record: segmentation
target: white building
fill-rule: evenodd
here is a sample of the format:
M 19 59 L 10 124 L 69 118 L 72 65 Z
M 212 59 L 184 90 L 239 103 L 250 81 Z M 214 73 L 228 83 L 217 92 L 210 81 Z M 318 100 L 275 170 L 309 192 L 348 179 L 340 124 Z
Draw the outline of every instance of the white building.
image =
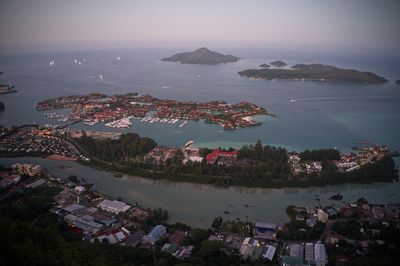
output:
M 96 206 L 106 211 L 112 212 L 116 214 L 119 214 L 120 212 L 124 212 L 128 210 L 131 206 L 123 202 L 117 201 L 116 200 L 110 201 L 112 200 L 105 199 Z
M 314 262 L 316 266 L 325 266 L 328 262 L 326 249 L 324 244 L 320 243 L 315 243 L 314 246 Z
M 326 223 L 327 222 L 329 218 L 329 214 L 322 210 L 323 209 L 318 209 L 317 214 L 317 216 L 318 220 L 324 223 Z

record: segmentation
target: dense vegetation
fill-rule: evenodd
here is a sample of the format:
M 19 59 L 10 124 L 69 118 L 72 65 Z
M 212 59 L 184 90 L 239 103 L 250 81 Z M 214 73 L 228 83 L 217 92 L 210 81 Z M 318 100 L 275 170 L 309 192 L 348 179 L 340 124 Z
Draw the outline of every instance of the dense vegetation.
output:
M 324 159 L 331 160 L 339 160 L 341 157 L 340 152 L 336 149 L 318 149 L 316 150 L 306 150 L 300 153 L 300 156 L 301 160 L 306 161 L 323 161 Z
M 139 135 L 132 133 L 122 134 L 119 139 L 115 140 L 111 139 L 103 140 L 98 140 L 84 135 L 83 137 L 75 139 L 75 140 L 85 151 L 99 159 L 111 162 L 118 161 L 126 161 L 134 159 L 138 156 L 143 155 L 147 153 L 154 148 L 157 144 L 153 139 L 145 137 L 140 137 Z
M 245 145 L 239 150 L 238 161 L 231 164 L 208 164 L 204 161 L 183 163 L 183 153 L 179 150 L 175 153 L 174 157 L 159 165 L 144 161 L 142 156 L 156 145 L 152 139 L 142 138 L 135 134 L 130 133 L 122 136 L 119 140 L 97 140 L 86 136 L 75 140 L 84 150 L 88 152 L 92 160 L 88 162 L 82 162 L 99 168 L 109 170 L 115 173 L 125 173 L 158 179 L 167 179 L 173 181 L 182 181 L 213 184 L 220 186 L 227 186 L 234 185 L 254 187 L 268 187 L 303 186 L 335 184 L 350 182 L 391 181 L 398 178 L 394 162 L 391 158 L 386 158 L 372 164 L 368 164 L 352 172 L 339 173 L 332 161 L 340 158 L 339 151 L 334 149 L 305 151 L 300 155 L 303 160 L 322 160 L 322 173 L 310 175 L 304 174 L 293 178 L 288 160 L 288 154 L 285 148 L 278 148 L 267 145 L 263 146 L 259 140 L 255 145 Z M 212 150 L 207 148 L 203 148 L 199 151 L 201 156 L 206 157 Z
M 343 69 L 328 65 L 316 64 L 299 64 L 292 66 L 292 69 L 250 69 L 239 72 L 239 75 L 251 78 L 259 78 L 269 80 L 278 79 L 301 80 L 301 79 L 308 80 L 351 83 L 368 84 L 376 84 L 387 83 L 386 79 L 370 72 L 363 72 L 351 69 Z

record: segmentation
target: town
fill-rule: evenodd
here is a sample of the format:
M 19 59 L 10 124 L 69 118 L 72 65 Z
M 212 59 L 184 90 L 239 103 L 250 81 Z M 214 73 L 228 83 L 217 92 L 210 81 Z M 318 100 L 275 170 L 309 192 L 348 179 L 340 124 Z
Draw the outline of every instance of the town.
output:
M 334 204 L 325 207 L 320 205 L 300 207 L 288 206 L 287 213 L 290 221 L 282 225 L 266 221 L 223 221 L 222 217 L 216 217 L 209 230 L 192 229 L 185 225 L 168 225 L 168 211 L 159 209 L 154 210 L 146 209 L 136 204 L 127 203 L 120 199 L 113 199 L 90 188 L 90 184 L 85 184 L 84 179 L 73 176 L 66 178 L 53 178 L 39 165 L 17 163 L 8 168 L 3 167 L 0 171 L 1 204 L 17 197 L 18 202 L 11 202 L 17 206 L 23 203 L 27 195 L 47 189 L 56 189 L 57 193 L 50 200 L 54 203 L 48 211 L 60 217 L 60 222 L 68 225 L 68 230 L 88 243 L 101 243 L 105 245 L 115 245 L 145 249 L 152 253 L 167 254 L 179 261 L 188 261 L 198 247 L 214 242 L 218 248 L 228 256 L 237 256 L 244 262 L 258 262 L 270 265 L 329 265 L 327 264 L 343 265 L 352 260 L 368 254 L 377 246 L 390 248 L 396 239 L 387 235 L 391 233 L 398 236 L 400 232 L 400 204 L 371 204 L 363 197 L 354 202 L 344 202 L 338 206 Z M 200 243 L 192 240 L 200 231 L 202 235 Z M 339 200 L 334 195 L 331 200 Z
M 135 93 L 129 93 L 125 95 L 119 95 L 109 96 L 98 93 L 93 93 L 88 95 L 76 95 L 49 99 L 38 103 L 36 109 L 40 111 L 51 111 L 59 109 L 72 109 L 71 113 L 66 116 L 64 114 L 55 112 L 45 114 L 46 117 L 65 121 L 77 122 L 82 121 L 87 125 L 93 125 L 99 122 L 106 122 L 106 126 L 121 128 L 131 127 L 131 118 L 140 118 L 140 122 L 148 122 L 153 123 L 157 122 L 174 124 L 180 120 L 183 120 L 179 127 L 185 126 L 188 121 L 192 120 L 196 121 L 203 120 L 207 123 L 213 123 L 221 125 L 223 128 L 231 130 L 246 127 L 261 125 L 252 118 L 256 115 L 271 115 L 263 108 L 251 103 L 246 102 L 242 102 L 235 104 L 231 104 L 221 101 L 214 101 L 205 103 L 160 99 L 147 95 L 139 95 Z
M 0 152 L 3 156 L 20 154 L 25 155 L 46 155 L 51 156 L 49 159 L 90 161 L 90 157 L 79 144 L 79 139 L 85 136 L 100 140 L 106 140 L 110 139 L 117 140 L 121 137 L 121 133 L 75 130 L 70 129 L 40 128 L 35 125 L 29 126 L 17 128 L 1 128 L 2 132 L 0 138 Z M 300 153 L 296 152 L 289 152 L 287 162 L 291 168 L 292 175 L 297 176 L 317 174 L 321 173 L 324 158 L 334 165 L 337 172 L 342 173 L 346 173 L 354 171 L 365 165 L 374 163 L 388 157 L 397 155 L 397 152 L 391 152 L 386 145 L 381 146 L 377 144 L 369 143 L 363 143 L 367 146 L 361 146 L 353 147 L 354 151 L 348 154 L 344 154 L 335 149 L 306 151 Z M 226 150 L 222 150 L 219 148 L 211 149 L 205 154 L 201 152 L 202 148 L 193 146 L 194 141 L 190 140 L 180 148 L 176 147 L 170 147 L 157 145 L 146 153 L 141 160 L 145 162 L 158 165 L 162 165 L 173 158 L 178 154 L 182 154 L 181 163 L 186 164 L 187 162 L 198 163 L 205 162 L 210 165 L 214 164 L 228 166 L 244 166 L 248 160 L 239 159 L 239 150 L 232 149 Z

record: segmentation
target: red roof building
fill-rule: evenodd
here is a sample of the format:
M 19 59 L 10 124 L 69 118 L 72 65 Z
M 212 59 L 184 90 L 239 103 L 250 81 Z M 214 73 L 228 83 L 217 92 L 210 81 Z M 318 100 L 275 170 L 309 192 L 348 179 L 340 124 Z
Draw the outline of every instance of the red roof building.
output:
M 228 152 L 222 151 L 218 148 L 216 148 L 211 153 L 207 155 L 206 159 L 207 163 L 212 164 L 216 163 L 219 157 L 237 158 L 239 152 L 235 150 L 235 151 Z

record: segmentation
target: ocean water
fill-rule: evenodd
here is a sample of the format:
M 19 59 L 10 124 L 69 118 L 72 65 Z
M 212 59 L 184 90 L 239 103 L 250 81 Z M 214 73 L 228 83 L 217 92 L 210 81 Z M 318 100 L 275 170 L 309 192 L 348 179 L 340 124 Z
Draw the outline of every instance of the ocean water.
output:
M 400 60 L 398 56 L 389 55 L 357 54 L 333 52 L 334 53 L 257 50 L 244 50 L 220 51 L 234 54 L 244 59 L 235 63 L 215 66 L 201 65 L 188 65 L 159 61 L 164 57 L 180 51 L 176 49 L 137 49 L 132 50 L 79 51 L 50 54 L 30 54 L 4 56 L 0 57 L 0 83 L 12 83 L 19 92 L 14 94 L 0 95 L 0 100 L 6 104 L 6 110 L 0 114 L 0 124 L 5 126 L 18 125 L 28 123 L 49 124 L 63 124 L 55 120 L 44 119 L 43 113 L 35 110 L 36 102 L 53 97 L 100 92 L 110 95 L 119 93 L 136 92 L 163 98 L 199 101 L 222 100 L 232 103 L 247 101 L 260 105 L 278 117 L 258 117 L 264 125 L 258 127 L 225 132 L 219 125 L 211 125 L 201 122 L 191 122 L 182 128 L 178 128 L 179 123 L 173 125 L 156 123 L 150 124 L 134 120 L 133 126 L 128 129 L 110 129 L 103 125 L 87 126 L 77 123 L 73 128 L 93 129 L 123 132 L 134 132 L 154 138 L 161 145 L 181 146 L 189 139 L 195 140 L 197 146 L 209 146 L 238 147 L 261 140 L 265 144 L 285 147 L 291 150 L 301 150 L 307 148 L 336 147 L 346 151 L 358 141 L 370 141 L 382 144 L 387 144 L 393 149 L 400 149 L 400 86 L 393 83 L 394 79 L 400 79 Z M 275 59 L 282 59 L 291 65 L 298 63 L 322 63 L 374 72 L 390 80 L 390 83 L 381 85 L 352 85 L 315 82 L 250 80 L 239 76 L 236 72 L 249 68 L 256 68 L 259 64 L 270 62 Z M 48 66 L 50 59 L 56 61 L 53 67 Z M 81 65 L 75 64 L 74 59 L 81 61 Z
M 315 62 L 374 72 L 391 80 L 400 79 L 400 57 L 388 54 L 366 54 L 343 52 L 256 50 L 220 50 L 244 58 L 236 63 L 216 66 L 184 65 L 159 61 L 164 57 L 182 51 L 177 49 L 139 49 L 133 50 L 82 51 L 51 54 L 12 55 L 0 57 L 0 83 L 11 83 L 20 91 L 14 94 L 0 95 L 0 100 L 6 104 L 6 110 L 0 113 L 0 124 L 7 126 L 29 123 L 49 124 L 62 124 L 54 120 L 45 119 L 42 113 L 35 110 L 37 102 L 52 97 L 100 92 L 110 95 L 119 93 L 136 92 L 164 98 L 199 101 L 224 100 L 230 103 L 249 101 L 262 106 L 278 117 L 256 117 L 264 124 L 258 127 L 225 132 L 221 127 L 200 122 L 191 122 L 181 129 L 177 124 L 144 123 L 134 119 L 131 129 L 111 129 L 103 125 L 87 126 L 76 123 L 75 128 L 105 130 L 123 132 L 134 132 L 154 138 L 159 144 L 180 146 L 190 139 L 194 140 L 197 146 L 209 146 L 238 147 L 261 140 L 266 144 L 285 147 L 291 150 L 302 150 L 308 148 L 337 147 L 346 152 L 358 141 L 367 140 L 381 144 L 387 144 L 393 149 L 400 149 L 400 87 L 392 82 L 384 85 L 352 85 L 311 82 L 250 80 L 239 76 L 238 71 L 281 59 L 291 64 Z M 36 158 L 1 158 L 0 163 L 6 165 L 21 162 L 41 164 L 55 177 L 65 177 L 74 174 L 94 184 L 94 188 L 113 197 L 120 196 L 129 203 L 137 202 L 145 207 L 157 208 L 162 207 L 169 211 L 171 223 L 178 221 L 208 229 L 214 217 L 221 215 L 226 219 L 278 222 L 287 222 L 286 205 L 315 206 L 317 195 L 323 204 L 341 204 L 327 199 L 332 195 L 340 192 L 346 201 L 353 201 L 362 196 L 375 203 L 390 203 L 399 201 L 399 183 L 349 184 L 325 187 L 269 189 L 245 188 L 240 187 L 218 188 L 207 185 L 152 180 L 128 176 L 117 179 L 110 174 L 83 166 L 73 162 L 59 162 Z M 53 67 L 48 66 L 50 60 L 56 61 Z M 75 59 L 82 61 L 81 66 L 74 63 Z M 223 211 L 229 211 L 230 215 L 223 215 Z M 246 209 L 245 204 L 254 205 Z M 398 166 L 400 159 L 395 158 Z M 60 168 L 61 164 L 68 167 Z

